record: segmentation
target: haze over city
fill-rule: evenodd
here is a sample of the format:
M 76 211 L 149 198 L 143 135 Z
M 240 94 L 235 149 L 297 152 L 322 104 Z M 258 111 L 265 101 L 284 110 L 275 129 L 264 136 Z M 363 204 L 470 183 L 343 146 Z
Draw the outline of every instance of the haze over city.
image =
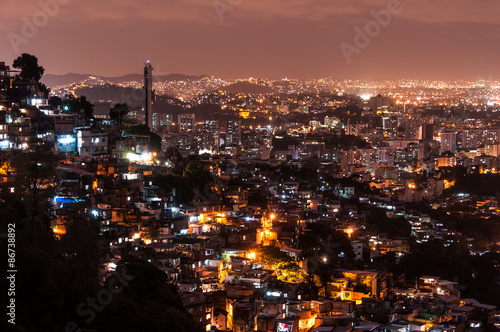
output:
M 204 74 L 230 78 L 257 77 L 277 79 L 285 77 L 304 79 L 327 77 L 354 79 L 475 79 L 500 76 L 497 60 L 500 49 L 500 40 L 498 16 L 500 5 L 497 1 L 431 1 L 399 1 L 339 0 L 223 1 L 219 0 L 167 1 L 152 0 L 146 1 L 62 1 L 47 10 L 36 0 L 22 3 L 4 1 L 0 15 L 0 31 L 3 46 L 0 50 L 0 58 L 9 63 L 22 52 L 36 54 L 49 74 L 63 74 L 71 72 L 108 76 L 116 76 L 140 72 L 142 63 L 149 59 L 163 73 Z M 349 64 L 340 46 L 342 42 L 354 45 L 356 26 L 363 31 L 368 23 L 375 20 L 373 14 L 386 9 L 392 5 L 399 10 L 390 17 L 390 22 L 375 32 L 368 45 L 352 55 Z M 33 17 L 44 11 L 48 12 L 48 19 L 39 16 L 35 34 L 22 35 L 26 21 L 33 23 Z M 13 48 L 12 38 L 18 42 Z

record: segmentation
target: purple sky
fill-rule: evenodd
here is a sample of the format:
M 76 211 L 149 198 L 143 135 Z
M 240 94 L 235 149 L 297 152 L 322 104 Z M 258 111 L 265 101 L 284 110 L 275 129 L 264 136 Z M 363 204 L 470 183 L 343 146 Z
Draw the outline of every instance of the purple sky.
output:
M 24 52 L 35 54 L 48 73 L 61 74 L 72 72 L 111 76 L 141 72 L 144 61 L 149 59 L 158 73 L 210 74 L 230 78 L 242 77 L 291 78 L 305 79 L 332 76 L 339 78 L 391 79 L 406 78 L 433 79 L 474 79 L 487 78 L 500 81 L 500 19 L 500 0 L 400 0 L 400 14 L 392 15 L 391 22 L 372 38 L 369 45 L 353 55 L 349 64 L 339 46 L 343 42 L 354 45 L 355 27 L 363 29 L 373 18 L 370 11 L 386 10 L 392 0 L 60 0 L 59 8 L 44 26 L 41 3 L 58 0 L 0 0 L 0 60 L 11 64 L 14 58 Z M 38 32 L 23 36 L 24 21 L 33 22 L 34 14 L 41 22 Z M 225 4 L 229 9 L 220 16 L 215 9 L 214 3 Z M 17 37 L 18 44 L 13 47 L 11 40 Z

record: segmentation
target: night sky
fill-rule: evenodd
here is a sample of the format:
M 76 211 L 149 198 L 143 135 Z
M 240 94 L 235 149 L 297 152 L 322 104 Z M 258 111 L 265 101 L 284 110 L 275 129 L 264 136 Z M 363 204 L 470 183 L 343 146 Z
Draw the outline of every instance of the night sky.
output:
M 24 52 L 36 55 L 48 74 L 63 74 L 71 72 L 110 76 L 117 76 L 130 73 L 140 73 L 144 62 L 149 59 L 158 74 L 175 73 L 216 75 L 226 78 L 258 77 L 276 79 L 285 77 L 303 79 L 332 76 L 337 78 L 390 79 L 408 78 L 425 79 L 487 79 L 500 80 L 499 56 L 500 52 L 500 0 L 401 0 L 398 5 L 396 0 L 90 0 L 60 0 L 59 8 L 46 17 L 38 0 L 0 0 L 0 60 L 11 64 L 13 59 Z M 390 23 L 376 31 L 368 46 L 359 48 L 348 64 L 340 46 L 344 42 L 354 46 L 355 26 L 364 31 L 366 24 L 374 20 L 371 11 L 387 10 L 391 5 L 397 5 L 398 13 L 392 14 Z M 23 34 L 23 26 L 34 21 L 34 14 L 40 27 L 36 33 Z

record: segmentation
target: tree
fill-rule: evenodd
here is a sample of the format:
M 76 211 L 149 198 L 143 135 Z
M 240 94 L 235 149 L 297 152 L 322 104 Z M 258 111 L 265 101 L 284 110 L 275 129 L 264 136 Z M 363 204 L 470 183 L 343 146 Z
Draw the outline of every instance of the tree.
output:
M 174 168 L 176 168 L 176 166 L 184 160 L 179 150 L 175 147 L 169 147 L 165 152 L 165 159 L 169 161 L 173 164 Z
M 38 60 L 35 56 L 25 53 L 15 59 L 12 66 L 15 68 L 20 69 L 20 73 L 16 77 L 12 85 L 8 85 L 7 92 L 8 99 L 22 104 L 26 103 L 28 98 L 48 98 L 49 90 L 45 85 L 39 82 L 44 72 L 44 68 L 38 65 Z
M 127 128 L 127 132 L 130 134 L 141 135 L 149 135 L 150 137 L 149 147 L 151 151 L 155 151 L 157 152 L 161 150 L 161 137 L 155 133 L 151 132 L 150 128 L 146 125 L 142 124 L 137 126 L 129 127 Z
M 42 231 L 50 231 L 50 225 L 48 209 L 49 201 L 53 194 L 52 182 L 56 175 L 54 165 L 56 165 L 58 158 L 49 147 L 36 142 L 32 142 L 30 150 L 16 153 L 11 159 L 11 167 L 16 170 L 15 185 L 15 191 L 18 195 L 18 199 L 23 201 L 26 206 L 26 211 L 29 215 L 29 219 L 28 223 L 33 233 L 39 234 Z
M 278 279 L 289 282 L 303 282 L 304 280 L 302 270 L 295 260 L 282 251 L 278 247 L 270 246 L 261 246 L 257 251 L 257 259 L 266 265 L 271 266 L 275 272 Z
M 258 190 L 248 196 L 248 205 L 253 206 L 258 206 L 262 209 L 267 209 L 268 207 L 268 198 L 263 194 L 261 190 Z
M 91 102 L 87 100 L 86 96 L 75 97 L 74 95 L 68 95 L 62 103 L 63 109 L 67 111 L 72 113 L 81 114 L 87 119 L 93 118 L 94 106 Z
M 110 118 L 114 120 L 118 120 L 120 124 L 122 120 L 128 115 L 129 111 L 129 109 L 127 103 L 122 103 L 124 104 L 116 103 L 110 110 Z
M 48 104 L 54 107 L 57 107 L 62 105 L 63 101 L 60 97 L 56 96 L 50 96 L 48 100 Z
M 146 229 L 146 231 L 145 238 L 150 240 L 154 242 L 159 240 L 160 238 L 161 232 L 161 228 L 160 224 L 156 221 L 153 221 Z
M 41 66 L 38 65 L 38 59 L 34 56 L 30 54 L 24 53 L 13 61 L 13 68 L 21 69 L 20 70 L 19 76 L 21 80 L 31 82 L 38 83 L 44 73 L 45 69 Z

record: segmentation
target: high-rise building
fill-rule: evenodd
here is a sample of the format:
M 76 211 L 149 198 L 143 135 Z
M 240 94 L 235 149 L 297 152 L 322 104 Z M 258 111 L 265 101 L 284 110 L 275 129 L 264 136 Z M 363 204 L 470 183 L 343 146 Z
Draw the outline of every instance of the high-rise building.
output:
M 152 113 L 153 94 L 152 85 L 152 71 L 153 69 L 149 61 L 146 61 L 144 69 L 144 90 L 145 94 L 144 117 L 144 121 L 147 126 L 151 129 L 153 128 Z
M 6 93 L 10 83 L 10 70 L 9 66 L 5 66 L 5 62 L 0 62 L 0 100 L 2 100 L 6 98 Z
M 434 132 L 434 128 L 433 124 L 425 123 L 419 127 L 419 139 L 422 140 L 432 140 L 433 138 Z
M 173 119 L 172 114 L 153 113 L 152 118 L 153 130 L 159 130 L 164 127 L 172 125 L 173 121 Z
M 374 111 L 379 114 L 388 112 L 389 102 L 390 102 L 388 97 L 384 97 L 380 94 L 376 96 L 371 98 L 370 99 L 370 108 Z
M 225 144 L 228 145 L 240 145 L 241 143 L 241 121 L 237 120 L 228 120 L 226 125 L 226 140 Z
M 195 114 L 186 113 L 184 114 L 180 114 L 178 115 L 178 119 L 179 133 L 187 133 L 195 130 Z
M 454 153 L 457 148 L 457 133 L 455 132 L 442 132 L 441 135 L 441 146 L 440 150 L 441 152 L 445 152 L 450 151 L 450 152 Z

